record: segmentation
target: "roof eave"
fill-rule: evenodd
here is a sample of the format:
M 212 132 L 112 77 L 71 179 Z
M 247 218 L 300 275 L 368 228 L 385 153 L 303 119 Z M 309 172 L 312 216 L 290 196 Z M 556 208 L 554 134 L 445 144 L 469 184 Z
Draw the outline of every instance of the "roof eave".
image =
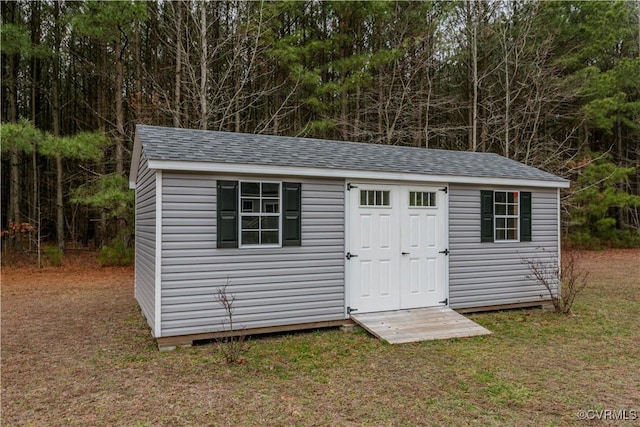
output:
M 149 160 L 148 165 L 149 169 L 200 172 L 207 172 L 249 175 L 276 176 L 289 176 L 358 179 L 370 179 L 404 181 L 458 184 L 522 186 L 552 188 L 569 188 L 570 181 L 559 178 L 555 180 L 472 176 L 424 174 L 401 172 L 388 172 L 344 169 L 300 167 L 288 166 L 227 163 L 217 163 L 197 161 L 167 160 Z M 132 159 L 132 173 L 129 178 L 136 179 L 139 155 L 135 165 L 136 174 L 133 176 L 134 164 Z M 133 154 L 135 159 L 135 149 L 139 142 L 137 138 Z

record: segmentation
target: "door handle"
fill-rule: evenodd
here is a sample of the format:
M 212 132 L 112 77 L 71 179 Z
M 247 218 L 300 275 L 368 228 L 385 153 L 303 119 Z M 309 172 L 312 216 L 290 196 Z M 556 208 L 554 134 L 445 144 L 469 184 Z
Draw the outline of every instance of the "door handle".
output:
M 408 255 L 411 253 L 409 252 L 402 252 L 402 255 Z

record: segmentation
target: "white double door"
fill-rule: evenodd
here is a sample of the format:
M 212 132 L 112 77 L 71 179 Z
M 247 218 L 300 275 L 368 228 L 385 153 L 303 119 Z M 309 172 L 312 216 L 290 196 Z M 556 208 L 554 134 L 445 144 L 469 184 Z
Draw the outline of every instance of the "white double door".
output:
M 446 224 L 447 200 L 442 187 L 353 184 L 349 192 L 349 250 L 347 263 L 349 295 L 348 306 L 359 313 L 445 305 L 447 280 L 446 276 L 447 262 L 445 250 L 448 243 Z

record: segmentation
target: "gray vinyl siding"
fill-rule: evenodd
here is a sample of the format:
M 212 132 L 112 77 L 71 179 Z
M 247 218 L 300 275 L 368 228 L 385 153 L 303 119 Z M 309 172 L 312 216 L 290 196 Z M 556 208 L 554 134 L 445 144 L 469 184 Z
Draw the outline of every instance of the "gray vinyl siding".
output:
M 547 290 L 528 277 L 531 273 L 521 260 L 542 258 L 557 265 L 558 242 L 557 189 L 483 187 L 452 185 L 450 189 L 449 208 L 449 246 L 451 251 L 449 261 L 449 289 L 450 307 L 455 308 L 467 308 L 509 304 L 534 302 L 550 299 Z M 480 190 L 507 190 L 532 191 L 532 242 L 508 242 L 480 243 Z
M 216 290 L 228 282 L 227 293 L 234 296 L 234 329 L 254 328 L 344 319 L 344 186 L 342 180 L 311 180 L 288 177 L 280 180 L 302 183 L 302 247 L 216 249 L 216 179 L 215 175 L 163 171 L 162 275 L 161 337 L 219 331 L 228 328 L 224 311 L 215 298 Z
M 156 212 L 156 172 L 147 168 L 147 161 L 144 156 L 141 156 L 136 186 L 136 195 L 135 204 L 136 208 L 135 219 L 136 236 L 135 249 L 135 296 L 147 321 L 153 330 L 154 326 L 155 306 L 155 284 Z

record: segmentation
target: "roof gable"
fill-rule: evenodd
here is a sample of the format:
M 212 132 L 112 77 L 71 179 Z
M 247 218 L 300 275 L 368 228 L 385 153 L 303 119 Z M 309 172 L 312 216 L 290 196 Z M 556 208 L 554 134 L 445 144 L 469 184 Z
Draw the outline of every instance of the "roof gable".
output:
M 171 164 L 172 169 L 188 168 L 188 164 L 203 163 L 224 165 L 226 170 L 232 165 L 281 167 L 285 169 L 303 168 L 326 171 L 329 176 L 339 176 L 341 170 L 372 174 L 371 178 L 375 178 L 376 173 L 398 173 L 414 175 L 506 179 L 538 181 L 548 181 L 551 187 L 568 187 L 568 181 L 554 175 L 496 154 L 419 148 L 305 138 L 249 134 L 139 125 L 136 128 L 136 139 L 133 157 L 142 155 L 142 147 L 151 167 Z M 138 159 L 133 158 L 130 180 L 136 180 Z

